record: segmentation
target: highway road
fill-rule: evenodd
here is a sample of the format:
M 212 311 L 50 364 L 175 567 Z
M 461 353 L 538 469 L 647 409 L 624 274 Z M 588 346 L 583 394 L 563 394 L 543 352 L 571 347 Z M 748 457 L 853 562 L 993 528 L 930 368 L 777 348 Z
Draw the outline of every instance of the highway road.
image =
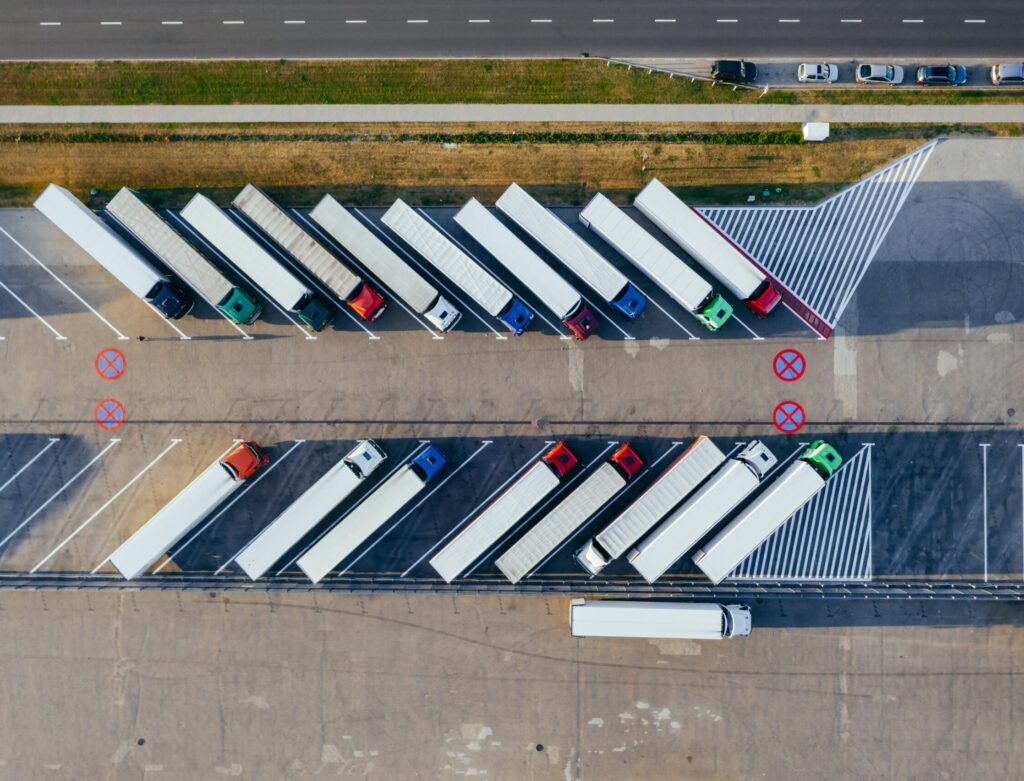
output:
M 4 59 L 370 57 L 576 56 L 582 52 L 629 57 L 731 56 L 760 57 L 972 57 L 1020 59 L 1024 54 L 1024 25 L 1018 0 L 980 0 L 967 4 L 954 0 L 839 1 L 815 4 L 785 0 L 696 0 L 685 4 L 663 0 L 578 0 L 544 1 L 462 0 L 299 0 L 253 3 L 246 0 L 158 2 L 154 0 L 103 2 L 96 0 L 8 0 L 0 26 L 0 54 Z

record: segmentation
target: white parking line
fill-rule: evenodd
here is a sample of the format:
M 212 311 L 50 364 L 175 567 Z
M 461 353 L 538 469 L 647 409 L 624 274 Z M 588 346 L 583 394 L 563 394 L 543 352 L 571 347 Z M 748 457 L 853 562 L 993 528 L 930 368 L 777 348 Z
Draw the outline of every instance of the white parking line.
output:
M 400 577 L 404 577 L 429 556 L 444 542 L 463 527 L 467 522 L 475 518 L 480 509 L 486 505 L 503 489 L 525 470 L 533 465 L 541 454 L 556 443 L 552 441 L 545 441 L 544 445 L 534 454 L 516 471 L 460 521 L 445 535 L 426 551 L 421 557 L 402 573 Z
M 187 335 L 178 327 L 174 323 L 171 319 L 164 317 L 162 313 L 153 305 L 147 301 L 146 303 L 158 316 L 162 320 L 179 335 L 179 340 L 191 340 L 191 338 Z
M 99 460 L 114 446 L 122 440 L 120 438 L 110 439 L 109 444 L 98 454 L 94 457 L 69 480 L 62 485 L 55 493 L 34 511 L 0 541 L 0 548 L 2 548 L 12 537 L 41 512 L 80 477 L 80 476 Z
M 429 444 L 429 440 L 420 440 L 416 448 L 379 481 L 353 505 L 325 526 L 322 532 L 294 557 L 275 573 L 275 577 L 280 576 L 300 558 L 323 538 L 337 523 L 356 509 L 371 496 L 374 491 L 402 468 L 408 465 Z
M 63 540 L 28 572 L 33 574 L 70 542 L 98 516 L 127 490 L 178 444 L 183 440 L 174 438 L 163 451 L 102 505 L 70 534 Z
M 2 485 L 0 485 L 0 493 L 4 490 L 37 460 L 51 448 L 57 442 L 61 439 L 50 437 L 47 445 L 26 463 L 10 478 Z
M 984 581 L 988 583 L 988 520 L 987 467 L 987 455 L 990 444 L 988 443 L 979 444 L 982 452 L 983 482 L 983 500 L 982 504 L 983 514 L 983 545 Z
M 90 305 L 77 293 L 73 290 L 57 275 L 30 252 L 8 232 L 4 228 L 0 227 L 0 232 L 16 245 L 20 249 L 31 259 L 42 268 L 73 296 L 91 312 L 95 315 L 106 325 L 117 334 L 119 340 L 127 340 L 130 338 L 123 334 Z
M 388 534 L 406 519 L 453 477 L 471 461 L 484 449 L 489 445 L 493 443 L 493 440 L 483 440 L 481 446 L 475 451 L 432 490 L 411 508 L 406 513 L 384 532 L 355 559 L 348 564 L 346 569 L 350 569 L 362 558 L 367 554 Z
M 154 570 L 152 574 L 157 574 L 162 570 L 212 524 L 223 515 L 249 491 L 286 459 L 293 451 L 307 440 L 297 439 L 291 447 L 281 456 L 264 469 L 251 481 L 246 481 L 246 484 L 230 502 L 192 534 L 192 536 L 172 552 L 168 552 L 167 559 Z
M 16 294 L 4 283 L 0 281 L 0 286 L 28 311 L 48 328 L 55 336 L 56 340 L 67 340 L 68 338 L 62 334 L 47 321 L 26 302 Z

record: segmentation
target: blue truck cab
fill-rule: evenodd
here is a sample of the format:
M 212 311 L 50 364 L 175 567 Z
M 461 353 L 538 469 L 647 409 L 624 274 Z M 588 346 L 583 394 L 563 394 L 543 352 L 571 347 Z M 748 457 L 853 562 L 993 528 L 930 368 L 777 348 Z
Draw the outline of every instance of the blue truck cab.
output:
M 177 285 L 166 280 L 162 280 L 155 285 L 147 296 L 147 300 L 168 319 L 180 319 L 190 312 L 194 306 L 194 299 Z
M 436 474 L 442 470 L 446 463 L 446 459 L 437 448 L 431 445 L 421 454 L 414 459 L 411 463 L 412 468 L 418 473 L 425 483 L 429 482 Z
M 609 303 L 628 318 L 632 320 L 638 318 L 645 308 L 647 304 L 647 298 L 631 283 L 627 283 L 626 287 L 622 290 L 616 298 Z
M 498 319 L 516 336 L 521 335 L 529 325 L 534 317 L 533 312 L 521 301 L 517 298 L 513 297 L 507 307 L 498 315 Z

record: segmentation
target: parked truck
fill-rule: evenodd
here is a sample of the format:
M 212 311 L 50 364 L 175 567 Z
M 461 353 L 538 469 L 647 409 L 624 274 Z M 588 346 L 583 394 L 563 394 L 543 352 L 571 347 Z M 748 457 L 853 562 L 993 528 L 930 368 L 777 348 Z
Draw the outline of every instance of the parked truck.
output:
M 567 266 L 605 301 L 628 318 L 635 319 L 642 313 L 647 303 L 646 297 L 614 266 L 568 226 L 538 202 L 517 184 L 513 182 L 496 202 L 496 207 L 509 217 L 550 253 Z
M 599 192 L 578 216 L 580 220 L 637 267 L 710 331 L 716 331 L 724 325 L 732 314 L 732 306 L 703 279 L 622 210 Z
M 383 314 L 387 306 L 384 298 L 360 277 L 329 252 L 294 221 L 291 217 L 263 192 L 250 183 L 233 199 L 233 205 L 255 225 L 364 320 L 373 321 Z
M 311 218 L 327 233 L 400 298 L 442 332 L 450 331 L 461 318 L 461 312 L 441 295 L 436 288 L 395 253 L 365 225 L 329 195 L 325 195 L 311 213 Z
M 336 567 L 340 564 L 385 523 L 414 498 L 442 470 L 446 460 L 437 448 L 429 446 L 409 463 L 403 466 L 371 493 L 297 560 L 298 565 L 313 583 L 318 583 Z
M 628 560 L 649 583 L 653 583 L 747 498 L 776 464 L 777 459 L 765 445 L 755 440 L 721 466 L 704 485 L 674 511 L 629 554 Z
M 464 528 L 443 548 L 430 559 L 430 564 L 446 582 L 450 583 L 482 556 L 561 483 L 562 479 L 577 465 L 577 459 L 563 442 L 559 441 L 555 446 L 508 487 L 479 515 Z
M 261 577 L 308 533 L 312 530 L 335 508 L 351 495 L 387 459 L 384 452 L 373 440 L 363 440 L 293 502 L 266 527 L 238 554 L 235 561 L 254 582 Z
M 740 605 L 624 600 L 595 600 L 573 599 L 570 608 L 570 620 L 572 637 L 600 637 L 710 640 L 749 635 L 751 628 L 750 608 Z
M 333 320 L 333 312 L 309 287 L 262 247 L 209 198 L 197 193 L 181 211 L 180 216 L 217 250 L 236 266 L 284 310 L 293 312 L 314 333 L 322 330 Z
M 496 565 L 513 584 L 525 577 L 574 532 L 611 500 L 644 465 L 628 442 L 588 476 L 553 509 L 496 560 Z
M 634 501 L 594 538 L 585 543 L 576 553 L 576 561 L 590 574 L 596 576 L 614 559 L 624 554 L 645 534 L 667 514 L 678 505 L 725 460 L 725 456 L 709 438 L 701 435 Z
M 515 335 L 521 335 L 535 316 L 511 291 L 475 260 L 471 258 L 412 208 L 398 198 L 380 220 L 429 263 L 451 280 L 489 314 L 499 320 Z
M 701 214 L 687 205 L 657 179 L 652 179 L 634 200 L 634 206 L 724 285 L 733 295 L 742 300 L 755 315 L 764 319 L 781 301 L 781 295 L 761 268 L 755 261 Z
M 34 203 L 35 208 L 46 217 L 84 251 L 140 299 L 156 308 L 167 319 L 178 319 L 190 312 L 195 302 L 184 290 L 155 268 L 68 190 L 55 184 L 49 184 Z
M 580 294 L 493 215 L 475 199 L 471 199 L 455 216 L 455 221 L 522 283 L 569 328 L 578 340 L 584 340 L 598 329 L 599 321 L 592 311 L 587 307 Z
M 810 447 L 743 510 L 694 555 L 693 561 L 715 585 L 720 583 L 767 538 L 824 487 L 826 480 L 840 467 L 842 460 L 838 452 L 822 440 L 816 440 Z
M 163 220 L 158 214 L 129 189 L 124 187 L 109 202 L 106 209 L 136 240 L 211 305 L 231 320 L 240 324 L 252 324 L 261 315 L 261 306 L 249 292 L 233 284 L 227 277 Z
M 255 442 L 242 442 L 224 457 L 210 465 L 111 554 L 110 561 L 125 578 L 130 580 L 139 576 L 222 503 L 248 479 L 269 462 L 269 458 Z

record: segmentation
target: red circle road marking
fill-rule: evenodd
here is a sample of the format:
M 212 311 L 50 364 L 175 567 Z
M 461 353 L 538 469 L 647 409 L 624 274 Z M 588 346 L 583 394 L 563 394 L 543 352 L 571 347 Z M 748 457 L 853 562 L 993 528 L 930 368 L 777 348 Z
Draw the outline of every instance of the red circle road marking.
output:
M 799 351 L 792 349 L 785 349 L 776 354 L 773 360 L 773 370 L 777 378 L 785 382 L 792 382 L 801 378 L 805 372 L 806 366 L 806 362 L 803 355 Z
M 112 348 L 106 348 L 99 353 L 96 358 L 94 364 L 96 371 L 102 379 L 109 380 L 115 380 L 123 375 L 126 369 L 126 360 L 124 354 L 119 350 Z
M 104 399 L 97 404 L 94 413 L 94 417 L 97 424 L 105 430 L 110 431 L 116 430 L 125 422 L 126 412 L 122 403 L 115 399 Z
M 798 432 L 803 426 L 806 421 L 806 415 L 802 406 L 794 401 L 789 400 L 778 403 L 773 411 L 773 423 L 778 430 L 784 433 L 790 434 Z

